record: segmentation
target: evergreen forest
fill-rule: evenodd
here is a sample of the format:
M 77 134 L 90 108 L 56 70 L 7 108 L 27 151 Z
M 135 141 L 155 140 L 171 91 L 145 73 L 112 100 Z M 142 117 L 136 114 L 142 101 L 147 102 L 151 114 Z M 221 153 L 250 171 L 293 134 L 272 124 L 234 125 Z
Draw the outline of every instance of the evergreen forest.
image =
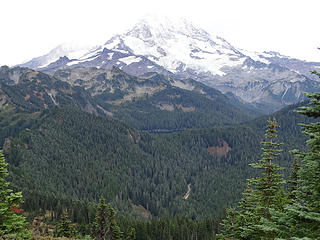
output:
M 270 115 L 257 117 L 258 113 L 240 111 L 244 107 L 239 105 L 233 113 L 227 114 L 233 103 L 217 102 L 215 111 L 225 116 L 216 124 L 215 116 L 209 110 L 211 102 L 206 98 L 197 94 L 169 87 L 157 94 L 119 105 L 107 104 L 103 96 L 93 97 L 84 88 L 72 86 L 48 75 L 19 68 L 23 73 L 22 86 L 12 85 L 4 73 L 0 74 L 1 82 L 0 142 L 3 146 L 0 159 L 0 239 L 160 239 L 320 239 L 320 165 L 319 161 L 320 135 L 320 93 L 307 94 L 308 101 L 286 107 Z M 188 107 L 197 107 L 199 111 L 187 113 L 176 107 L 172 113 L 154 108 L 156 104 L 173 95 L 183 96 L 174 100 L 175 106 L 180 106 L 183 98 L 187 99 Z M 112 116 L 100 113 L 107 110 L 114 111 Z M 235 116 L 239 116 L 238 121 L 230 122 Z M 208 118 L 213 122 L 209 125 L 205 124 Z M 57 95 L 56 100 L 52 96 L 52 91 Z M 217 99 L 226 100 L 218 94 Z

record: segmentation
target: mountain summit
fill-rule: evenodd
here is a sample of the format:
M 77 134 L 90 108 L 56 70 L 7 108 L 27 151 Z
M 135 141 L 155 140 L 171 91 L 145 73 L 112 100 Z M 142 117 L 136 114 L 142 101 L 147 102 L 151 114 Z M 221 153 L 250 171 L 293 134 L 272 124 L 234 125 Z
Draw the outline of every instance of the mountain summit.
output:
M 106 43 L 105 47 L 109 49 L 127 51 L 136 55 L 142 55 L 173 73 L 179 73 L 190 69 L 199 72 L 210 72 L 217 75 L 225 75 L 220 69 L 225 66 L 231 67 L 242 63 L 245 59 L 244 55 L 239 52 L 226 41 L 218 36 L 213 37 L 208 33 L 200 28 L 195 27 L 192 23 L 182 19 L 173 22 L 166 18 L 162 20 L 150 18 L 142 20 L 126 33 L 121 35 L 116 36 Z
M 145 72 L 149 72 L 153 70 L 158 70 L 153 68 L 163 68 L 172 73 L 185 75 L 186 71 L 198 73 L 208 72 L 214 75 L 222 76 L 226 74 L 222 70 L 223 67 L 232 67 L 243 64 L 247 56 L 219 36 L 212 36 L 207 32 L 185 19 L 178 19 L 172 20 L 165 17 L 154 17 L 149 16 L 141 20 L 125 33 L 113 37 L 104 44 L 91 49 L 81 49 L 75 48 L 71 45 L 61 45 L 54 49 L 49 53 L 41 57 L 35 58 L 29 62 L 23 64 L 23 66 L 47 71 L 51 71 L 61 67 L 87 66 L 94 62 L 91 66 L 99 67 L 103 68 L 110 67 L 107 63 L 115 59 L 119 60 L 113 64 L 123 69 L 122 62 L 126 65 L 147 60 L 151 61 Z M 263 62 L 269 63 L 266 59 L 255 56 L 255 60 Z M 100 58 L 103 54 L 104 59 Z
M 256 53 L 234 47 L 221 37 L 212 35 L 184 19 L 172 20 L 160 17 L 148 17 L 141 20 L 125 33 L 114 36 L 103 44 L 85 51 L 74 50 L 61 46 L 44 56 L 36 58 L 22 65 L 53 74 L 57 70 L 78 67 L 93 67 L 107 69 L 115 66 L 128 73 L 137 76 L 152 72 L 170 75 L 183 79 L 192 78 L 217 89 L 238 101 L 251 104 L 267 113 L 274 111 L 286 105 L 298 102 L 304 99 L 303 92 L 312 92 L 320 89 L 320 83 L 310 75 L 310 70 L 320 68 L 320 63 L 311 63 L 287 57 L 275 52 Z

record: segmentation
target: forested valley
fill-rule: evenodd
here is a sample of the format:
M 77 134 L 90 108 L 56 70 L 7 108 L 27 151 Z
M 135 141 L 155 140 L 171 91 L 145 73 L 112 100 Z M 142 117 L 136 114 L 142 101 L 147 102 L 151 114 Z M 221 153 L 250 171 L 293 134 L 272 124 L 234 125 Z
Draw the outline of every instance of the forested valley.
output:
M 48 79 L 40 85 L 25 80 L 23 89 L 1 83 L 2 109 L 0 113 L 0 135 L 3 148 L 0 164 L 0 239 L 49 239 L 55 237 L 80 239 L 199 239 L 281 239 L 319 239 L 319 153 L 319 124 L 314 118 L 319 117 L 319 94 L 309 95 L 310 101 L 287 107 L 271 115 L 253 119 L 249 112 L 241 115 L 241 122 L 230 124 L 220 124 L 210 127 L 190 129 L 186 119 L 183 127 L 169 133 L 142 131 L 144 121 L 150 126 L 155 126 L 162 112 L 157 110 L 152 118 L 141 118 L 137 129 L 131 126 L 138 119 L 114 118 L 103 116 L 94 111 L 88 111 L 88 106 L 94 106 L 96 100 L 81 88 L 74 88 L 57 80 L 53 86 L 48 86 L 52 81 Z M 168 125 L 161 121 L 159 130 L 177 123 L 182 114 L 188 120 L 184 113 L 179 111 L 174 115 L 164 113 L 160 119 L 168 118 Z M 45 90 L 50 87 L 58 92 L 60 104 L 56 107 Z M 191 95 L 190 101 L 205 100 L 196 95 Z M 28 96 L 33 100 L 27 104 L 20 96 Z M 137 108 L 146 101 L 130 103 Z M 204 127 L 202 118 L 198 127 Z M 180 90 L 168 89 L 176 94 Z M 279 167 L 284 168 L 279 175 Z M 162 97 L 156 94 L 153 99 Z M 128 104 L 121 111 L 125 112 Z M 299 123 L 308 124 L 301 127 Z

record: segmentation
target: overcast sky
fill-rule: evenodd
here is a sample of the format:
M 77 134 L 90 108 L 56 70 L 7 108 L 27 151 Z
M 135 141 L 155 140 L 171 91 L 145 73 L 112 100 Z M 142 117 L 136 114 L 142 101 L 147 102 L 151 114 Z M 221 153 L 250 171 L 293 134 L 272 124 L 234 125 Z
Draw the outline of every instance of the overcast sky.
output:
M 202 28 L 211 34 L 223 37 L 234 46 L 253 51 L 277 51 L 283 54 L 306 60 L 320 61 L 320 50 L 316 50 L 320 45 L 320 16 L 319 12 L 320 6 L 320 0 L 200 0 L 159 0 L 155 1 L 149 0 L 49 0 L 0 0 L 0 65 L 14 65 L 38 56 L 45 54 L 58 45 L 65 42 L 73 42 L 79 44 L 97 44 L 106 42 L 112 35 L 123 32 L 144 16 L 153 14 L 169 16 L 180 16 L 190 20 L 197 26 Z

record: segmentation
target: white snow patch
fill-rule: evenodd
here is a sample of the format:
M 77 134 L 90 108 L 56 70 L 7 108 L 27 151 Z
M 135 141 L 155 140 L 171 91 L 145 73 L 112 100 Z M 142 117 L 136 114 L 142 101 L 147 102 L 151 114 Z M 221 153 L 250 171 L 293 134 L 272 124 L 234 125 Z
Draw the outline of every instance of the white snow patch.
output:
M 120 61 L 126 64 L 127 65 L 129 65 L 135 62 L 140 62 L 142 59 L 139 57 L 132 56 L 128 56 L 128 57 L 117 59 Z
M 78 60 L 72 61 L 68 63 L 67 62 L 67 66 L 70 66 L 84 62 L 91 61 L 99 57 L 99 55 L 97 55 L 97 56 L 81 60 Z
M 114 54 L 115 53 L 108 53 L 109 60 L 112 60 L 112 58 Z
M 37 67 L 38 68 L 45 68 L 46 67 L 52 63 L 57 61 L 60 57 L 56 58 L 49 59 L 51 60 L 42 65 Z
M 94 57 L 98 55 L 103 51 L 103 47 L 101 46 L 97 46 L 89 50 L 86 54 L 82 55 L 79 59 L 80 60 L 86 59 Z
M 69 59 L 79 59 L 89 51 L 92 49 L 92 45 L 91 47 L 78 45 L 69 43 L 65 43 L 58 46 L 52 50 L 47 54 L 38 58 L 39 59 L 41 59 L 41 65 L 36 68 L 43 68 L 56 61 L 61 57 L 65 56 Z
M 116 51 L 121 53 L 128 54 L 129 52 L 125 50 L 120 49 L 116 49 Z
M 248 51 L 243 49 L 239 49 L 239 51 L 243 53 L 244 55 L 248 56 L 255 61 L 258 61 L 266 64 L 270 64 L 270 61 L 264 58 L 266 54 L 255 52 Z

